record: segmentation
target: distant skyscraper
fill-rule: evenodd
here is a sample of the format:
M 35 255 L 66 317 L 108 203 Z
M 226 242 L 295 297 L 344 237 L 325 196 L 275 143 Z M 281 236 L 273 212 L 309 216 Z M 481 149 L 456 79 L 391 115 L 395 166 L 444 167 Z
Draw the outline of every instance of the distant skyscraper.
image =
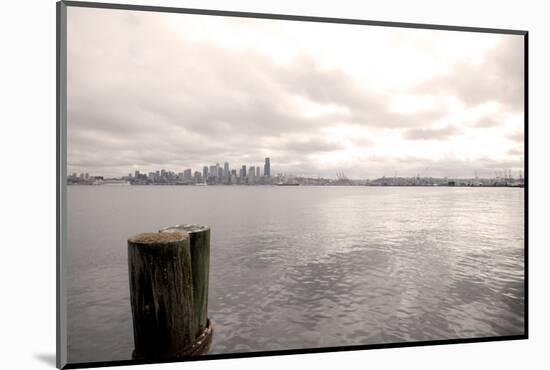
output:
M 184 179 L 189 180 L 191 179 L 192 175 L 192 170 L 190 169 L 185 169 L 183 175 Z
M 249 168 L 248 175 L 248 184 L 254 184 L 255 182 L 255 168 L 254 166 L 250 166 Z
M 256 168 L 256 177 L 260 177 L 260 168 L 258 165 Z
M 242 177 L 246 177 L 247 175 L 246 165 L 242 165 L 242 170 L 241 168 L 242 173 Z
M 203 178 L 206 179 L 208 178 L 208 168 L 209 167 L 205 166 L 203 168 Z
M 222 176 L 222 183 L 227 184 L 231 183 L 230 182 L 230 173 L 229 164 L 228 162 L 224 162 L 223 172 Z
M 264 171 L 264 176 L 266 177 L 270 177 L 270 158 L 268 157 L 265 158 Z

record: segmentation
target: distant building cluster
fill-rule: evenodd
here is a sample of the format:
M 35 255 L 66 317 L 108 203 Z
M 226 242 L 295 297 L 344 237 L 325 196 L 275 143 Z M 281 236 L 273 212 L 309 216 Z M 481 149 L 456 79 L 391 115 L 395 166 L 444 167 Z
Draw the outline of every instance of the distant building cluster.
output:
M 521 173 L 521 171 L 517 177 L 512 176 L 511 172 L 506 171 L 504 176 L 496 176 L 493 178 L 478 178 L 477 176 L 473 178 L 450 178 L 446 177 L 442 178 L 432 177 L 422 177 L 418 176 L 414 177 L 384 177 L 373 180 L 368 180 L 365 185 L 372 186 L 449 186 L 472 187 L 520 187 L 524 186 L 524 180 Z
M 74 174 L 69 175 L 67 179 L 67 183 L 70 184 L 94 185 L 100 184 L 104 182 L 104 177 L 102 176 L 90 176 L 89 173 L 82 173 L 78 174 L 76 173 L 72 173 Z
M 137 170 L 132 174 L 131 172 L 123 179 L 134 185 L 147 185 L 151 184 L 158 185 L 230 185 L 234 184 L 239 185 L 256 185 L 271 184 L 271 169 L 270 158 L 265 158 L 263 169 L 258 166 L 252 166 L 242 165 L 239 169 L 231 168 L 228 162 L 224 162 L 223 166 L 218 163 L 208 166 L 203 166 L 202 171 L 194 170 L 190 168 L 178 173 L 171 171 L 162 169 L 155 172 L 143 173 Z

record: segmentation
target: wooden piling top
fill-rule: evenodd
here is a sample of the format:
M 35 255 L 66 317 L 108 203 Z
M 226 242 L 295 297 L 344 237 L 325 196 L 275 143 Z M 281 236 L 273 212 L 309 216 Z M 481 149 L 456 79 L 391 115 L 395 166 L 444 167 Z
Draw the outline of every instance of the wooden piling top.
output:
M 210 229 L 210 227 L 205 225 L 191 224 L 180 224 L 173 226 L 169 227 L 159 230 L 160 233 L 185 232 L 184 233 L 190 234 L 200 232 L 202 232 Z
M 169 231 L 171 232 L 153 233 L 155 232 L 143 233 L 139 234 L 129 238 L 128 241 L 133 243 L 146 244 L 165 243 L 176 242 L 184 239 L 188 237 L 188 234 L 185 232 L 177 230 Z

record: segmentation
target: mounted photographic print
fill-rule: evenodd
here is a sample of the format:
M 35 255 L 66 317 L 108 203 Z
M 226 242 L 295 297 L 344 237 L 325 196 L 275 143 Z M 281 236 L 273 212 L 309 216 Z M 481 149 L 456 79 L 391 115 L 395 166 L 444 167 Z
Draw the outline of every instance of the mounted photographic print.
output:
M 527 338 L 527 89 L 527 31 L 518 31 L 324 18 L 91 3 L 60 2 L 58 12 L 58 367 L 81 367 L 363 349 Z

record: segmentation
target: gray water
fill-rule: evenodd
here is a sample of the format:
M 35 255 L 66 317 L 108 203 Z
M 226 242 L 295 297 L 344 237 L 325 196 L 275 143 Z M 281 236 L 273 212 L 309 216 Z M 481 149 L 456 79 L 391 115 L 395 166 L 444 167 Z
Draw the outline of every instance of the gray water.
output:
M 105 186 L 68 186 L 68 337 L 70 362 L 130 360 L 133 347 L 132 323 L 129 300 L 126 241 L 130 235 L 182 223 L 201 223 L 212 227 L 209 311 L 215 330 L 211 353 L 227 353 L 481 337 L 524 334 L 524 190 L 507 188 L 288 187 L 253 186 Z

